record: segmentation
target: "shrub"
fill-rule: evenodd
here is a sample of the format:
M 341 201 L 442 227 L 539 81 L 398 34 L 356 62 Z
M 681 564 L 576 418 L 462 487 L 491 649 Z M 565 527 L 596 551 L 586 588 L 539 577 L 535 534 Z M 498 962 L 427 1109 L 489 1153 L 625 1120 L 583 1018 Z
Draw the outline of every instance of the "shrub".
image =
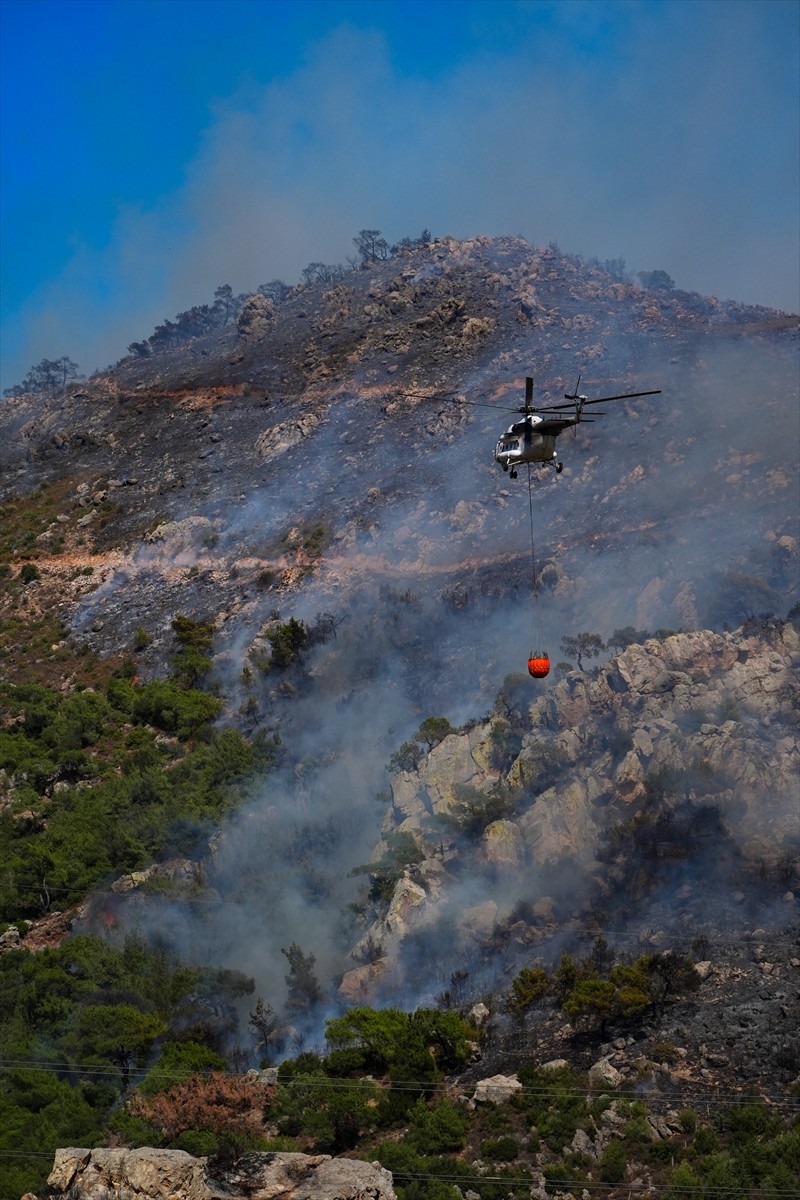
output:
M 414 742 L 406 740 L 390 758 L 388 766 L 388 770 L 393 773 L 402 771 L 407 772 L 415 770 L 423 756 L 423 750 Z
M 674 1063 L 677 1058 L 677 1051 L 674 1043 L 667 1040 L 658 1040 L 653 1042 L 650 1048 L 650 1056 L 655 1062 L 662 1063 Z
M 512 981 L 512 995 L 508 1003 L 509 1009 L 518 1016 L 528 1008 L 546 995 L 550 985 L 549 978 L 544 968 L 537 966 L 535 967 L 524 967 Z
M 402 876 L 408 865 L 422 862 L 425 857 L 412 834 L 406 831 L 393 831 L 386 836 L 387 848 L 380 860 L 355 867 L 350 872 L 351 876 L 369 874 L 371 878 L 370 898 L 375 901 L 388 902 L 392 897 L 396 883 Z
M 654 1164 L 663 1165 L 671 1163 L 676 1153 L 676 1147 L 674 1143 L 668 1140 L 660 1140 L 652 1143 L 648 1149 L 648 1160 Z
M 196 1157 L 203 1157 L 212 1155 L 217 1153 L 219 1149 L 219 1142 L 217 1136 L 209 1130 L 201 1130 L 191 1129 L 182 1131 L 169 1145 L 170 1149 L 182 1150 Z
M 749 1138 L 776 1134 L 780 1126 L 780 1119 L 770 1114 L 764 1106 L 756 1102 L 752 1102 L 727 1110 L 720 1118 L 721 1127 L 728 1130 L 736 1136 L 744 1138 Z
M 668 1185 L 664 1194 L 665 1200 L 692 1200 L 692 1198 L 702 1196 L 704 1192 L 703 1180 L 692 1168 L 688 1163 L 681 1163 L 670 1171 Z
M 522 734 L 512 728 L 506 720 L 497 720 L 491 725 L 490 738 L 491 746 L 489 758 L 490 764 L 496 771 L 506 772 L 520 752 L 522 745 Z
M 26 585 L 40 578 L 40 574 L 38 569 L 34 563 L 30 562 L 25 562 L 21 568 L 19 574 L 19 578 L 22 583 Z
M 140 625 L 136 629 L 133 640 L 133 649 L 137 652 L 142 652 L 152 643 L 153 639 L 146 629 Z
M 695 1152 L 700 1155 L 705 1155 L 715 1152 L 719 1146 L 719 1141 L 714 1131 L 707 1126 L 702 1126 L 696 1130 L 693 1142 L 693 1148 Z
M 221 1071 L 213 1071 L 207 1076 L 195 1076 L 149 1098 L 139 1094 L 130 1101 L 128 1107 L 131 1114 L 145 1120 L 159 1129 L 163 1138 L 171 1141 L 190 1130 L 204 1130 L 213 1132 L 219 1141 L 223 1136 L 240 1133 L 252 1136 L 261 1133 L 261 1110 L 271 1102 L 270 1090 L 264 1085 L 255 1084 L 243 1076 L 233 1076 Z
M 514 801 L 508 790 L 500 786 L 496 786 L 488 794 L 468 784 L 456 783 L 453 787 L 454 802 L 449 811 L 438 815 L 438 821 L 471 839 L 478 839 L 490 823 L 512 816 L 514 811 Z
M 545 1181 L 545 1188 L 548 1194 L 555 1194 L 560 1191 L 566 1190 L 564 1186 L 570 1184 L 573 1178 L 573 1173 L 565 1163 L 550 1163 L 543 1166 L 542 1171 Z
M 425 743 L 430 750 L 440 743 L 445 737 L 456 732 L 446 717 L 428 717 L 422 722 L 414 740 Z
M 281 622 L 267 634 L 272 650 L 272 664 L 279 669 L 284 670 L 297 661 L 309 644 L 309 633 L 303 621 L 292 617 L 286 622 Z
M 519 1156 L 519 1146 L 517 1140 L 510 1136 L 504 1136 L 498 1139 L 482 1141 L 480 1147 L 481 1157 L 492 1161 L 501 1161 L 505 1162 L 512 1161 Z
M 151 1096 L 185 1082 L 193 1076 L 214 1070 L 219 1071 L 225 1069 L 225 1062 L 223 1058 L 206 1046 L 190 1041 L 186 1042 L 166 1041 L 156 1064 L 145 1077 L 139 1089 L 143 1096 Z
M 354 1147 L 363 1133 L 376 1120 L 376 1088 L 367 1082 L 355 1081 L 332 1087 L 323 1072 L 307 1075 L 295 1075 L 288 1086 L 281 1084 L 278 1090 L 276 1109 L 278 1129 L 282 1135 L 295 1136 L 301 1134 L 310 1138 L 316 1152 L 337 1154 Z
M 211 668 L 211 660 L 208 656 L 211 649 L 213 636 L 213 624 L 206 622 L 199 622 L 178 614 L 173 620 L 172 627 L 180 648 L 170 661 L 175 678 L 190 688 L 204 677 Z
M 603 1152 L 600 1163 L 600 1178 L 603 1183 L 614 1185 L 621 1183 L 624 1177 L 627 1163 L 625 1148 L 622 1142 L 618 1139 L 612 1139 Z
M 429 1108 L 422 1099 L 417 1099 L 411 1114 L 410 1128 L 406 1138 L 407 1142 L 421 1154 L 436 1154 L 459 1151 L 464 1147 L 469 1118 L 463 1111 L 447 1100 L 442 1101 Z
M 155 725 L 166 732 L 174 733 L 182 739 L 187 738 L 201 726 L 216 717 L 222 709 L 222 701 L 199 690 L 179 688 L 176 684 L 163 681 L 154 681 L 134 690 L 134 697 L 132 705 L 132 714 L 135 720 Z

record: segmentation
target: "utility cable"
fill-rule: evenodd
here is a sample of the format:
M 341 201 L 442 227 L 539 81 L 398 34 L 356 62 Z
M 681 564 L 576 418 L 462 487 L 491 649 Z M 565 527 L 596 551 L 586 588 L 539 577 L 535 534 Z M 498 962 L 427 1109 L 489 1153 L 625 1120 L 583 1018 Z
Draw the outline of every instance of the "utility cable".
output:
M 736 1109 L 756 1104 L 763 1104 L 793 1113 L 800 1110 L 800 1101 L 790 1096 L 764 1092 L 754 1088 L 749 1094 L 730 1090 L 698 1095 L 699 1082 L 695 1087 L 663 1088 L 648 1084 L 638 1090 L 621 1088 L 595 1090 L 587 1086 L 565 1088 L 554 1083 L 553 1087 L 546 1084 L 522 1086 L 514 1090 L 513 1095 L 523 1099 L 548 1101 L 553 1099 L 555 1089 L 558 1098 L 582 1098 L 596 1101 L 602 1094 L 617 1099 L 643 1102 L 654 1101 L 677 1104 L 688 1098 L 703 1108 L 727 1108 Z M 465 1093 L 477 1088 L 479 1080 L 462 1086 L 443 1080 L 415 1080 L 375 1082 L 369 1079 L 338 1079 L 328 1076 L 309 1074 L 277 1081 L 277 1086 L 293 1089 L 336 1092 L 346 1090 L 359 1090 L 385 1092 L 440 1092 L 458 1086 Z M 64 1076 L 81 1072 L 98 1077 L 120 1078 L 120 1069 L 107 1064 L 50 1062 L 19 1059 L 0 1059 L 0 1071 L 26 1070 Z M 129 1080 L 148 1078 L 187 1080 L 186 1071 L 131 1066 L 126 1073 Z
M 753 1197 L 755 1189 L 748 1187 L 709 1184 L 702 1180 L 678 1185 L 670 1182 L 659 1183 L 650 1179 L 637 1186 L 630 1184 L 613 1184 L 579 1178 L 555 1180 L 549 1185 L 560 1193 L 566 1188 L 604 1195 L 626 1191 L 629 1197 L 668 1194 L 695 1195 L 699 1198 L 730 1197 L 736 1196 Z M 530 1187 L 532 1183 L 531 1175 L 495 1174 L 481 1174 L 472 1167 L 472 1173 L 446 1173 L 416 1172 L 404 1169 L 390 1171 L 395 1182 L 402 1180 L 418 1182 L 448 1182 L 458 1185 L 483 1185 L 495 1183 L 509 1187 Z M 0 1158 L 51 1161 L 56 1151 L 50 1153 L 0 1150 Z M 798 1200 L 797 1188 L 775 1188 L 767 1184 L 763 1189 L 771 1200 Z M 756 1190 L 761 1191 L 761 1186 L 756 1184 Z

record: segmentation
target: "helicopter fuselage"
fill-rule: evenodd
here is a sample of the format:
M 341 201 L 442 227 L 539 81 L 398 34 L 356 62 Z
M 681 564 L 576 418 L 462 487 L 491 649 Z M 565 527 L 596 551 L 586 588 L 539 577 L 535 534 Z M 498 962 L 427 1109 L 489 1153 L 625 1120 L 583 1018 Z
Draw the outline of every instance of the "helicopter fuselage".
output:
M 509 426 L 496 445 L 494 458 L 506 471 L 524 463 L 553 463 L 557 458 L 556 439 L 563 430 L 578 423 L 573 417 L 548 418 L 534 412 Z
M 525 377 L 525 405 L 512 410 L 520 413 L 522 418 L 509 426 L 496 444 L 494 458 L 513 479 L 517 476 L 517 466 L 521 464 L 535 464 L 554 465 L 557 473 L 561 473 L 564 464 L 557 460 L 556 440 L 568 428 L 574 429 L 583 421 L 592 421 L 598 416 L 607 415 L 592 406 L 619 400 L 628 400 L 660 394 L 660 389 L 625 393 L 592 399 L 578 392 L 580 376 L 573 392 L 564 394 L 565 403 L 551 404 L 539 409 L 533 403 L 533 377 Z M 592 416 L 584 416 L 584 410 L 587 405 Z M 498 408 L 493 403 L 486 407 Z

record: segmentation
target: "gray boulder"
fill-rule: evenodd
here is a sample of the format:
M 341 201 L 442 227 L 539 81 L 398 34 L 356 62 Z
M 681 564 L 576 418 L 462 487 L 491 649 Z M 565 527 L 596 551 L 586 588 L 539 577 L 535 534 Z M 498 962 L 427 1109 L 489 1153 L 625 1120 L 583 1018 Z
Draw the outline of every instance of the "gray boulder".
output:
M 249 1153 L 228 1164 L 219 1159 L 197 1158 L 182 1151 L 149 1149 L 57 1149 L 53 1169 L 48 1179 L 52 1200 L 175 1200 L 361 1200 L 396 1200 L 391 1174 L 379 1165 L 353 1159 L 295 1153 Z

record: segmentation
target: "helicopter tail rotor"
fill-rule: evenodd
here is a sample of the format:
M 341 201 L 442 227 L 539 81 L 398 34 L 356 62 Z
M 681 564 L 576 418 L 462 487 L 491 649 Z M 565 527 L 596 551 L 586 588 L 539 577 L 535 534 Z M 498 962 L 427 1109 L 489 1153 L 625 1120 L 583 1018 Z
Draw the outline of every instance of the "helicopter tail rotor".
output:
M 575 404 L 575 409 L 576 423 L 573 427 L 573 437 L 577 439 L 577 424 L 581 422 L 584 404 L 586 403 L 587 398 L 579 394 L 579 389 L 581 378 L 581 374 L 579 374 L 575 387 L 572 393 L 565 393 L 563 398 Z
M 572 394 L 568 393 L 564 393 L 564 399 L 572 401 L 577 401 L 579 398 L 578 391 L 580 384 L 581 374 L 579 374 L 574 390 Z

